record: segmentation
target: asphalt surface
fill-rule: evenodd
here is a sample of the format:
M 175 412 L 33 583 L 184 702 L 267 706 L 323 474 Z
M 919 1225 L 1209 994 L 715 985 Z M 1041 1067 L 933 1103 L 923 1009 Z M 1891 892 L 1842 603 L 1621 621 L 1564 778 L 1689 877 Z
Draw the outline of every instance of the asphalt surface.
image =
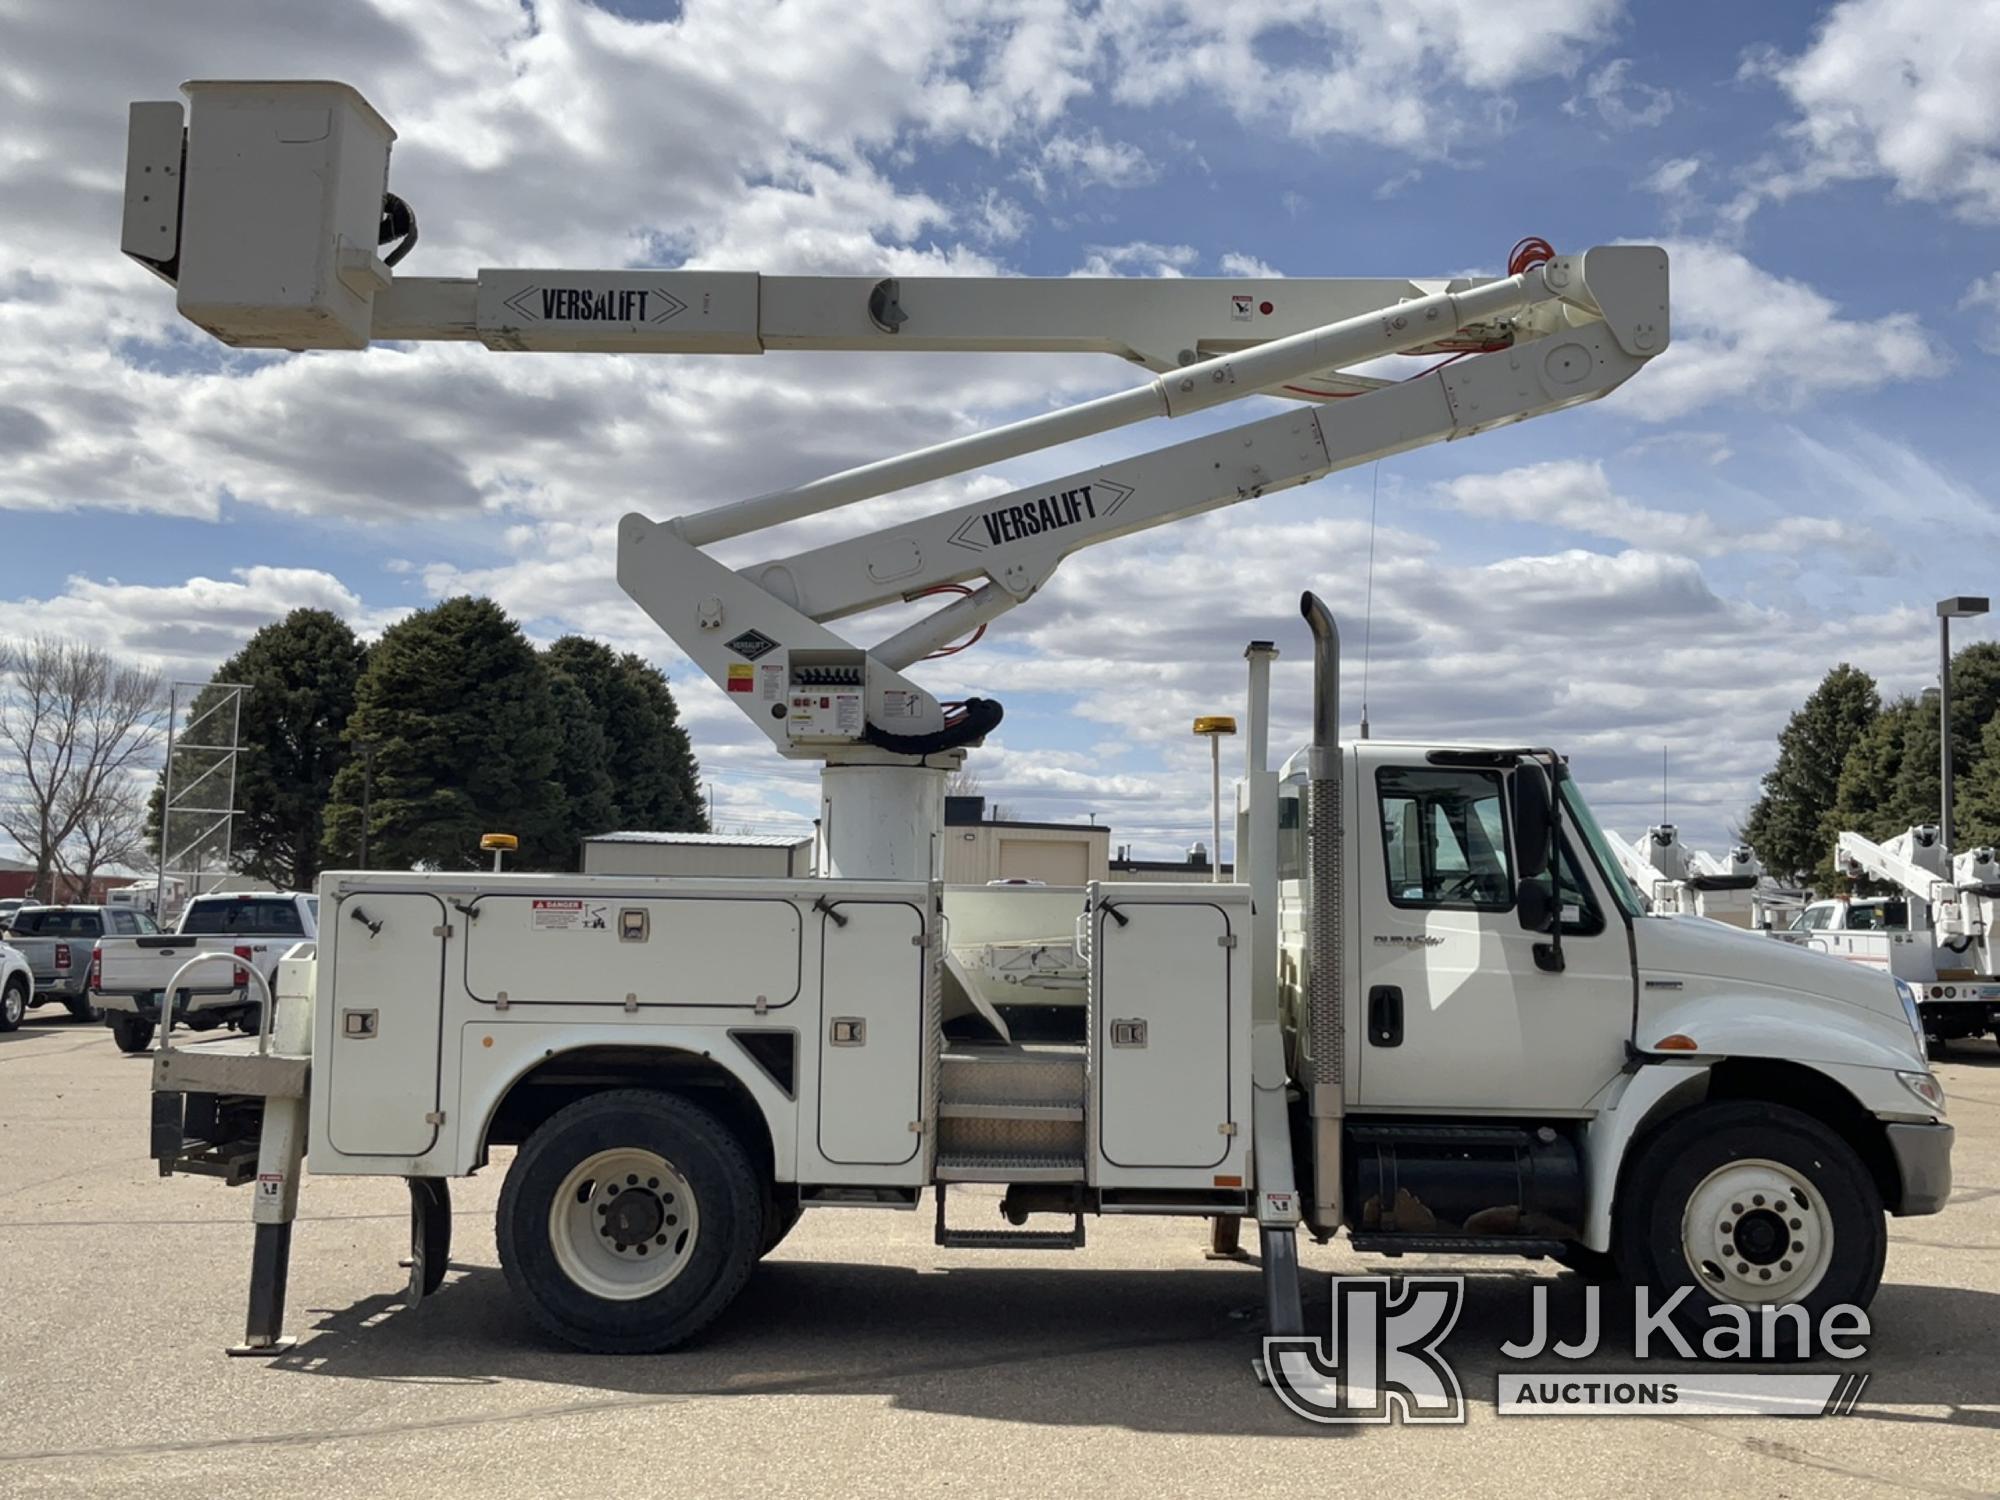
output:
M 0 1042 L 0 1496 L 273 1496 L 1003 1494 L 1761 1495 L 1986 1494 L 2000 1491 L 2000 1059 L 1992 1041 L 1959 1045 L 1941 1066 L 1958 1132 L 1955 1197 L 1943 1216 L 1894 1222 L 1860 1407 L 1847 1418 L 1500 1418 L 1492 1408 L 1501 1341 L 1527 1333 L 1531 1284 L 1548 1277 L 1558 1317 L 1580 1305 L 1582 1282 L 1545 1264 L 1409 1260 L 1409 1271 L 1473 1273 L 1464 1313 L 1447 1346 L 1472 1405 L 1463 1428 L 1324 1428 L 1293 1417 L 1253 1377 L 1262 1296 L 1255 1267 L 1205 1261 L 1194 1221 L 1095 1220 L 1082 1253 L 951 1251 L 932 1246 L 929 1213 L 814 1210 L 698 1345 L 665 1357 L 596 1359 L 548 1343 L 515 1307 L 497 1265 L 491 1222 L 502 1166 L 458 1184 L 453 1266 L 442 1292 L 415 1309 L 404 1305 L 405 1198 L 399 1182 L 307 1178 L 294 1247 L 290 1326 L 298 1347 L 276 1360 L 230 1360 L 222 1349 L 241 1334 L 250 1243 L 248 1192 L 200 1179 L 159 1179 L 145 1156 L 148 1063 L 118 1055 L 105 1030 L 34 1018 Z M 1329 1273 L 1382 1270 L 1383 1263 L 1308 1245 L 1309 1320 L 1323 1328 Z M 1614 1347 L 1585 1368 L 1633 1368 Z

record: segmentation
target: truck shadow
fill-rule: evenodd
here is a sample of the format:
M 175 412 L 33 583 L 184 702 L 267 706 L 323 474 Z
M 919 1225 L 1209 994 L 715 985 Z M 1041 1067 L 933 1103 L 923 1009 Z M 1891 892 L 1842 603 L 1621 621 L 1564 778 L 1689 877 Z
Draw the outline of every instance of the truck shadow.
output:
M 1130 1272 L 963 1265 L 929 1270 L 804 1260 L 776 1260 L 762 1265 L 738 1303 L 696 1343 L 665 1357 L 598 1357 L 551 1342 L 519 1310 L 498 1269 L 455 1265 L 444 1289 L 413 1309 L 398 1291 L 296 1319 L 303 1341 L 273 1365 L 291 1373 L 402 1383 L 491 1384 L 514 1380 L 608 1394 L 638 1404 L 729 1395 L 886 1395 L 904 1409 L 1043 1426 L 1118 1426 L 1132 1431 L 1318 1437 L 1363 1433 L 1367 1428 L 1313 1426 L 1286 1412 L 1251 1372 L 1262 1334 L 1261 1282 L 1253 1267 Z M 1999 1427 L 2000 1375 L 1983 1355 L 2000 1339 L 2000 1293 L 1897 1284 L 1884 1286 L 1872 1310 L 1877 1332 L 1861 1360 L 1749 1368 L 1871 1372 L 1859 1420 Z M 1518 1364 L 1500 1355 L 1500 1344 L 1530 1335 L 1532 1271 L 1441 1264 L 1412 1268 L 1419 1274 L 1469 1273 L 1463 1313 L 1444 1349 L 1479 1420 L 1488 1419 L 1499 1373 L 1529 1369 L 1572 1376 L 1639 1369 L 1661 1376 L 1714 1368 L 1671 1359 L 1634 1360 L 1621 1295 L 1605 1289 L 1604 1345 L 1589 1359 L 1568 1362 L 1549 1354 Z M 1581 1330 L 1584 1282 L 1566 1273 L 1550 1281 L 1550 1320 L 1559 1338 Z M 1308 1272 L 1307 1329 L 1324 1333 L 1330 1297 L 1325 1272 Z M 1939 1411 L 1880 1410 L 1874 1403 Z

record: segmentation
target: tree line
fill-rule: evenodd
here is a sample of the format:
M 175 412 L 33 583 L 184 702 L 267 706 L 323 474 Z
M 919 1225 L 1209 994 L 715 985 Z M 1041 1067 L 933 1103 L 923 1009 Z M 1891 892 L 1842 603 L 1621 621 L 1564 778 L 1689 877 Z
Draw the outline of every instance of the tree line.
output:
M 640 657 L 573 634 L 537 651 L 514 620 L 491 599 L 460 595 L 408 616 L 366 646 L 337 615 L 304 608 L 261 630 L 222 666 L 189 711 L 192 720 L 231 684 L 243 684 L 231 866 L 287 889 L 309 889 L 322 869 L 343 867 L 469 869 L 483 865 L 479 839 L 485 832 L 508 832 L 520 839 L 515 865 L 545 871 L 577 868 L 582 838 L 617 828 L 706 832 L 696 761 L 665 675 Z M 175 785 L 201 775 L 212 752 L 175 749 Z M 201 834 L 200 814 L 172 830 L 177 848 Z M 148 824 L 156 839 L 165 774 Z
M 309 889 L 325 867 L 475 869 L 483 832 L 517 835 L 520 868 L 575 869 L 583 837 L 619 828 L 706 832 L 696 761 L 665 675 L 639 657 L 572 634 L 539 651 L 493 600 L 463 596 L 408 616 L 368 645 L 331 612 L 301 608 L 255 633 L 186 707 L 170 755 L 176 810 L 168 830 L 169 866 L 214 865 L 224 858 L 222 820 L 215 810 L 230 780 L 227 745 L 237 746 L 226 865 L 283 889 Z M 158 854 L 168 772 L 160 754 L 169 729 L 167 692 L 159 674 L 122 663 L 97 647 L 49 637 L 0 649 L 0 748 L 13 763 L 0 783 L 0 825 L 35 861 L 35 892 L 51 895 L 54 875 L 153 864 Z M 149 799 L 144 792 L 147 765 L 157 766 Z
M 1769 871 L 1825 892 L 1840 886 L 1831 858 L 1837 833 L 1850 830 L 1881 843 L 1913 825 L 1937 822 L 1940 816 L 1942 751 L 1936 691 L 1884 701 L 1872 676 L 1844 662 L 1829 671 L 1779 735 L 1777 756 L 1742 832 Z M 1965 647 L 1953 655 L 1951 748 L 1954 789 L 1954 842 L 1959 849 L 2000 842 L 2000 644 L 1984 642 Z

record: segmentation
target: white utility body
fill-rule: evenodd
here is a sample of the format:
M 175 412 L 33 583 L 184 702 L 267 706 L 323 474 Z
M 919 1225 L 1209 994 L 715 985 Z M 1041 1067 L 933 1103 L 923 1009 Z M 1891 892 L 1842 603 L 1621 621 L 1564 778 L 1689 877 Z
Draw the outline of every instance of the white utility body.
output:
M 1844 897 L 1812 902 L 1782 936 L 1797 944 L 1888 973 L 1914 991 L 1931 1044 L 2000 1032 L 2000 975 L 1995 962 L 1996 928 L 2000 928 L 2000 855 L 1991 847 L 1976 847 L 1953 856 L 1944 846 L 1938 825 L 1924 823 L 1880 844 L 1852 831 L 1837 835 L 1835 867 L 1850 880 L 1894 886 L 1901 894 L 1886 898 Z
M 1034 595 L 1069 552 L 1391 454 L 1584 403 L 1619 386 L 1669 343 L 1666 255 L 1652 246 L 1607 246 L 1567 256 L 1525 241 L 1498 279 L 1125 282 L 763 277 L 750 272 L 528 269 L 431 280 L 400 275 L 416 216 L 386 185 L 393 130 L 341 84 L 208 82 L 133 110 L 124 248 L 173 284 L 186 316 L 238 347 L 359 349 L 376 340 L 472 339 L 496 350 L 755 354 L 768 349 L 1107 351 L 1156 373 L 1128 390 L 784 490 L 660 522 L 634 513 L 620 523 L 619 582 L 784 756 L 823 763 L 824 875 L 759 881 L 333 871 L 321 878 L 322 935 L 280 964 L 274 1033 L 245 1046 L 163 1048 L 156 1060 L 154 1154 L 162 1166 L 259 1181 L 247 1352 L 276 1349 L 303 1143 L 313 1173 L 403 1176 L 412 1187 L 413 1296 L 436 1288 L 448 1253 L 448 1181 L 516 1145 L 495 1221 L 502 1268 L 529 1310 L 553 1335 L 594 1350 L 660 1350 L 697 1333 L 742 1290 L 754 1263 L 808 1206 L 913 1209 L 930 1193 L 942 1246 L 1071 1249 L 1092 1213 L 1172 1213 L 1212 1219 L 1219 1249 L 1255 1221 L 1272 1331 L 1300 1331 L 1297 1227 L 1382 1252 L 1594 1256 L 1657 1288 L 1692 1287 L 1688 1316 L 1720 1304 L 1867 1302 L 1883 1265 L 1883 1213 L 1934 1213 L 1948 1191 L 1951 1130 L 1906 1003 L 1882 977 L 1716 926 L 1646 918 L 1553 750 L 1339 743 L 1338 632 L 1316 597 L 1301 602 L 1314 642 L 1314 743 L 1279 772 L 1268 765 L 1270 643 L 1250 644 L 1237 884 L 1086 886 L 1052 934 L 1046 889 L 1015 887 L 1033 917 L 962 945 L 948 932 L 938 875 L 944 777 L 1002 718 L 995 702 L 940 703 L 907 669 Z M 1167 448 L 741 569 L 709 557 L 710 544 L 1152 417 L 1176 417 L 1261 392 L 1310 403 Z M 1081 979 L 1083 1004 L 1040 1007 L 1050 1028 L 1030 1038 L 976 1005 L 945 1007 L 947 973 Z M 943 590 L 953 602 L 863 648 L 828 622 Z M 998 1184 L 1008 1228 L 946 1212 L 953 1186 Z M 1353 367 L 1398 352 L 1446 359 L 1394 383 Z M 1757 1193 L 1801 1206 L 1713 1215 L 1703 1205 Z M 1050 953 L 1000 952 L 1031 928 Z

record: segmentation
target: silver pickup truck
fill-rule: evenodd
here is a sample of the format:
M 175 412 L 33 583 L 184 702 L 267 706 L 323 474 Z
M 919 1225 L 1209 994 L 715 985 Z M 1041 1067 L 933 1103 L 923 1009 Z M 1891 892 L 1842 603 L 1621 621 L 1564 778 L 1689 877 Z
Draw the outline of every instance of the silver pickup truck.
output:
M 282 956 L 298 943 L 317 936 L 317 897 L 308 893 L 262 892 L 206 893 L 187 903 L 174 934 L 106 938 L 97 944 L 91 988 L 121 1051 L 140 1052 L 150 1045 L 159 1019 L 162 995 L 180 968 L 199 952 L 219 952 L 233 955 L 238 964 L 209 963 L 198 966 L 175 988 L 175 1020 L 199 1031 L 229 1025 L 254 1032 L 261 1014 L 260 996 L 245 972 L 252 967 L 269 980 Z
M 94 947 L 106 936 L 137 938 L 158 931 L 151 918 L 141 913 L 94 905 L 24 906 L 12 915 L 8 942 L 28 960 L 34 979 L 33 1005 L 61 1002 L 77 1021 L 96 1021 L 101 1014 L 91 995 L 91 964 Z

